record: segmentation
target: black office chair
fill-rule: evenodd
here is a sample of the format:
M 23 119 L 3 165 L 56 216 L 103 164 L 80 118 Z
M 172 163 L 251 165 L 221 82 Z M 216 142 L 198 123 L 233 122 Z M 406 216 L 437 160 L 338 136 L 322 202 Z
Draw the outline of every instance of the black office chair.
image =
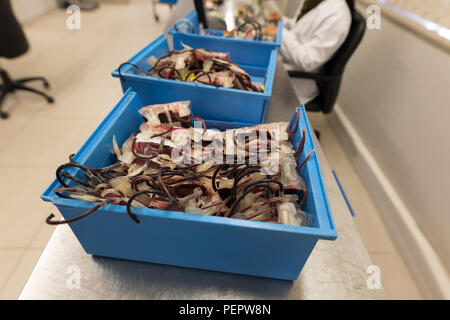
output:
M 340 88 L 342 76 L 346 65 L 352 55 L 360 43 L 364 35 L 366 27 L 366 21 L 360 13 L 354 9 L 354 0 L 346 0 L 352 13 L 352 24 L 348 35 L 345 41 L 340 48 L 328 62 L 324 65 L 319 73 L 312 73 L 297 71 L 290 71 L 288 72 L 291 77 L 311 79 L 315 80 L 320 92 L 319 96 L 305 105 L 306 111 L 321 111 L 326 114 L 331 112 L 335 104 Z
M 0 57 L 11 58 L 17 57 L 25 53 L 28 49 L 29 45 L 21 27 L 14 15 L 11 5 L 10 0 L 0 0 Z M 49 103 L 53 103 L 54 99 L 43 92 L 27 86 L 24 84 L 31 81 L 42 81 L 45 88 L 49 88 L 49 83 L 44 77 L 32 77 L 15 80 L 12 80 L 7 72 L 0 67 L 0 77 L 2 80 L 2 84 L 0 84 L 0 118 L 5 119 L 9 117 L 8 113 L 1 110 L 3 100 L 8 94 L 18 90 L 24 90 L 38 94 L 46 98 Z

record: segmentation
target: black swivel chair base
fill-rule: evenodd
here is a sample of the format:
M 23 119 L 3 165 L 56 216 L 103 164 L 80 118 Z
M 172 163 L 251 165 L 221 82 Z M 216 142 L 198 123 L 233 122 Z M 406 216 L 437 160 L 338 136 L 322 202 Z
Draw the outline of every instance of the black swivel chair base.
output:
M 12 80 L 6 71 L 0 68 L 0 76 L 3 82 L 0 86 L 0 119 L 6 119 L 10 116 L 8 113 L 1 110 L 2 104 L 3 101 L 8 94 L 13 92 L 17 90 L 22 90 L 32 92 L 42 96 L 46 99 L 48 103 L 53 103 L 54 99 L 43 92 L 33 88 L 26 86 L 25 83 L 33 81 L 43 81 L 44 88 L 48 89 L 49 85 L 48 81 L 42 77 L 32 77 L 15 80 Z

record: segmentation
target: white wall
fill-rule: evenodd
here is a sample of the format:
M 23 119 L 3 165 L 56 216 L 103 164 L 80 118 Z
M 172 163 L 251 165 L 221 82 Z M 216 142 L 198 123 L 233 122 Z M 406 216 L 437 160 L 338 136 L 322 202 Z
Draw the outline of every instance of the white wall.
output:
M 16 16 L 19 21 L 23 23 L 32 19 L 46 12 L 51 9 L 56 7 L 56 0 L 11 0 L 12 5 Z
M 368 30 L 362 43 L 346 70 L 338 102 L 344 114 L 348 118 L 405 205 L 448 269 L 450 268 L 450 63 L 449 53 L 433 45 L 383 16 L 382 23 L 382 30 Z M 365 7 L 359 6 L 360 12 L 365 12 Z

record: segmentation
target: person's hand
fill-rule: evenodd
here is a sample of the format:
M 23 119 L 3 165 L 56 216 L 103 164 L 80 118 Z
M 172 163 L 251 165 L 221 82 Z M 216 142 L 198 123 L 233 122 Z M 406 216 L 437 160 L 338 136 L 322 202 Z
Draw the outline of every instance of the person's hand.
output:
M 271 11 L 273 12 L 270 12 L 266 19 L 269 22 L 277 23 L 278 21 L 282 19 L 282 17 L 280 13 L 276 11 Z
M 269 25 L 262 29 L 262 34 L 268 36 L 276 36 L 278 32 L 278 27 L 273 25 Z

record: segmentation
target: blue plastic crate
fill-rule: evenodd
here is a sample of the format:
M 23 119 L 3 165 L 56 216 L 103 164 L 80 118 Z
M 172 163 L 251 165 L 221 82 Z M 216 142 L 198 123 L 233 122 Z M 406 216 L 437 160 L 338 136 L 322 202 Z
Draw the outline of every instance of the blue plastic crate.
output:
M 203 35 L 199 34 L 200 31 L 198 15 L 196 11 L 193 11 L 184 18 L 175 24 L 175 26 L 171 27 L 168 32 L 173 37 L 174 41 L 180 41 L 184 43 L 187 38 L 196 38 L 205 41 L 211 41 L 219 38 L 228 42 L 228 46 L 233 47 L 239 47 L 241 51 L 259 52 L 258 56 L 252 55 L 254 56 L 247 55 L 248 61 L 246 62 L 254 63 L 252 59 L 259 59 L 261 54 L 264 55 L 266 51 L 270 51 L 272 49 L 281 47 L 282 39 L 283 23 L 281 19 L 278 23 L 278 32 L 274 42 L 264 41 L 257 41 L 250 39 L 237 39 L 225 37 L 223 35 L 224 31 L 219 30 L 206 29 L 207 34 Z
M 130 219 L 126 212 L 126 207 L 118 205 L 107 205 L 83 219 L 69 225 L 87 254 L 102 256 L 226 272 L 290 280 L 296 279 L 314 247 L 319 239 L 334 240 L 337 236 L 324 187 L 317 157 L 313 155 L 301 171 L 309 193 L 305 209 L 313 215 L 313 227 L 302 227 L 219 217 L 141 208 L 133 208 L 133 212 L 142 222 L 138 225 Z M 113 134 L 121 145 L 132 133 L 136 132 L 143 120 L 137 111 L 144 105 L 136 93 L 129 89 L 122 99 L 99 126 L 75 156 L 75 160 L 82 164 L 92 167 L 101 167 L 111 164 L 116 158 L 111 154 Z M 65 219 L 73 218 L 95 205 L 91 202 L 59 198 L 52 191 L 61 186 L 56 179 L 41 196 L 43 200 L 52 202 L 59 210 Z M 301 107 L 301 120 L 299 128 L 306 127 L 306 141 L 302 159 L 314 148 L 305 110 Z M 222 129 L 239 127 L 243 124 L 208 121 L 208 126 Z M 301 141 L 301 128 L 295 134 L 295 146 Z M 81 178 L 81 172 L 73 167 L 72 173 Z
M 132 66 L 126 65 L 121 68 L 122 75 L 121 82 L 124 93 L 130 86 L 144 101 L 150 98 L 156 103 L 164 103 L 169 101 L 184 100 L 188 99 L 192 101 L 193 113 L 207 119 L 226 121 L 238 121 L 256 124 L 263 122 L 267 104 L 271 97 L 273 81 L 276 67 L 276 61 L 278 49 L 274 48 L 258 54 L 257 50 L 249 51 L 244 50 L 238 46 L 230 47 L 227 40 L 219 39 L 205 40 L 194 38 L 184 39 L 183 43 L 192 47 L 230 53 L 230 59 L 248 72 L 255 82 L 264 83 L 265 89 L 263 93 L 218 87 L 208 85 L 148 77 L 139 75 Z M 128 61 L 137 65 L 144 72 L 151 67 L 147 60 L 152 56 L 158 58 L 166 54 L 169 50 L 167 39 L 162 35 Z M 181 42 L 174 41 L 174 49 L 182 49 Z M 111 74 L 115 77 L 119 77 L 118 68 Z M 249 56 L 259 57 L 249 64 Z

